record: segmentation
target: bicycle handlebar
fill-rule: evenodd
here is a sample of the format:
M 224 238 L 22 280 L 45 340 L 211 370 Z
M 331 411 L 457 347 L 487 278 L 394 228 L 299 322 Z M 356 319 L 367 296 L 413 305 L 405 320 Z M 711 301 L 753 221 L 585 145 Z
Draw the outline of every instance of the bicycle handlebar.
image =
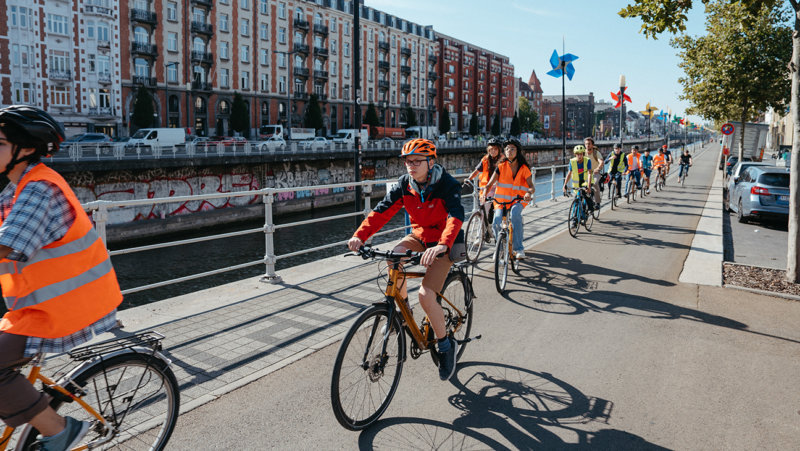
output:
M 379 258 L 391 261 L 398 261 L 403 259 L 407 259 L 409 263 L 420 265 L 420 260 L 424 253 L 408 250 L 404 252 L 382 251 L 369 245 L 364 245 L 355 253 L 346 255 L 361 256 L 363 260 Z M 445 252 L 437 255 L 437 258 L 447 255 L 447 253 Z
M 515 198 L 510 201 L 500 201 L 498 200 L 494 197 L 490 196 L 486 197 L 485 201 L 488 202 L 492 201 L 504 207 L 515 203 L 524 199 L 524 197 L 522 196 L 517 195 Z

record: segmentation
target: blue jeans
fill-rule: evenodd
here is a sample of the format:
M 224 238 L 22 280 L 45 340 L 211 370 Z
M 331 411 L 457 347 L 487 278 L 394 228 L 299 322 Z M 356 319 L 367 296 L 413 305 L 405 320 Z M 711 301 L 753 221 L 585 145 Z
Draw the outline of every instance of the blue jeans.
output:
M 626 192 L 628 191 L 630 183 L 632 178 L 635 178 L 636 187 L 639 188 L 641 185 L 641 171 L 637 169 L 638 170 L 633 170 L 628 174 L 626 182 Z
M 687 164 L 681 164 L 680 167 L 679 173 L 679 177 L 683 176 L 685 170 L 686 175 L 688 176 L 689 166 L 688 164 Z
M 524 251 L 523 242 L 523 225 L 522 214 L 523 206 L 520 202 L 513 205 L 508 213 L 508 218 L 514 230 L 512 240 L 512 250 L 515 252 Z M 499 233 L 502 220 L 502 209 L 496 207 L 492 226 L 495 233 L 495 237 L 497 237 Z

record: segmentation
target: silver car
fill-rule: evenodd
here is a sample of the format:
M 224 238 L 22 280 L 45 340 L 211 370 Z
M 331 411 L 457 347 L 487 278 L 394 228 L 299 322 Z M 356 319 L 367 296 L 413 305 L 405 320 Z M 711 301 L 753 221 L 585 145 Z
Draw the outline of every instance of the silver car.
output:
M 751 218 L 758 218 L 773 217 L 783 219 L 788 219 L 789 207 L 789 185 L 790 175 L 787 168 L 782 168 L 762 166 L 752 166 L 745 169 L 738 178 L 734 178 L 735 186 L 729 193 L 728 208 L 737 213 L 738 222 L 745 222 Z
M 770 166 L 775 167 L 773 163 L 765 162 L 744 161 L 740 163 L 736 163 L 726 181 L 723 191 L 724 202 L 723 203 L 725 211 L 728 211 L 729 195 L 735 188 L 741 174 L 745 169 L 751 166 Z

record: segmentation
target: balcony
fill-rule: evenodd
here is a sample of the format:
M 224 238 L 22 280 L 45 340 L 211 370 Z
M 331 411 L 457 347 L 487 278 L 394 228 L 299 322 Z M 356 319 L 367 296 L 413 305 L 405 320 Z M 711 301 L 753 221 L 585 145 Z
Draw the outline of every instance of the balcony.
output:
M 401 102 L 400 105 L 401 108 L 409 108 L 411 106 L 409 102 Z
M 156 87 L 157 81 L 155 77 L 139 76 L 133 76 L 132 81 L 134 85 L 141 85 L 147 87 Z
M 106 17 L 113 18 L 113 10 L 109 8 L 99 6 L 91 5 L 84 5 L 84 13 L 89 14 Z
M 432 63 L 436 63 L 437 61 L 437 57 L 434 55 L 429 54 L 428 59 L 428 61 Z
M 52 80 L 71 81 L 72 79 L 72 75 L 70 70 L 60 71 L 54 70 L 50 70 L 52 71 L 48 71 L 48 78 Z
M 298 19 L 294 19 L 293 23 L 295 28 L 307 31 L 309 30 L 309 22 L 304 20 Z
M 199 51 L 191 51 L 191 62 L 197 62 L 209 64 L 213 64 L 213 54 L 209 52 Z
M 321 79 L 328 79 L 328 71 L 320 70 L 314 70 L 314 78 Z
M 213 7 L 213 0 L 191 0 L 191 3 L 203 6 L 212 7 Z
M 308 100 L 309 96 L 308 92 L 297 91 L 292 94 L 294 99 L 299 100 Z
M 327 58 L 329 54 L 329 50 L 327 48 L 315 47 L 314 48 L 314 53 L 315 55 L 320 57 Z
M 435 71 L 429 71 L 428 74 L 428 78 L 433 81 L 438 79 L 438 73 Z
M 132 53 L 141 55 L 150 56 L 154 57 L 158 55 L 157 46 L 153 44 L 146 43 L 142 43 L 134 41 L 132 44 Z
M 409 47 L 401 47 L 401 49 L 400 51 L 402 55 L 409 56 L 411 55 L 411 48 Z
M 113 115 L 113 111 L 111 107 L 92 107 L 88 108 L 88 115 L 91 116 L 111 116 Z
M 390 63 L 387 61 L 378 61 L 378 66 L 379 70 L 385 71 L 389 71 L 390 69 Z
M 308 55 L 309 51 L 309 46 L 305 44 L 299 44 L 295 43 L 293 47 L 293 51 L 298 53 L 302 53 L 303 54 Z
M 318 99 L 318 101 L 327 101 L 327 95 L 325 94 L 321 94 L 317 93 L 316 95 Z
M 401 65 L 400 68 L 400 72 L 403 74 L 410 74 L 411 72 L 411 67 L 406 65 Z
M 192 82 L 192 89 L 198 91 L 211 91 L 212 87 L 211 83 L 195 80 L 193 81 Z
M 378 84 L 379 89 L 389 89 L 389 81 L 387 80 L 380 80 L 379 79 Z
M 104 84 L 110 84 L 112 80 L 111 79 L 111 74 L 108 72 L 100 72 L 102 73 L 98 73 L 98 82 Z
M 400 86 L 400 90 L 404 92 L 409 92 L 411 89 L 411 85 L 407 83 L 401 83 Z
M 131 9 L 130 16 L 130 20 L 133 22 L 148 23 L 146 24 L 157 25 L 157 14 L 154 12 L 138 9 Z
M 388 41 L 378 41 L 378 47 L 380 50 L 388 52 L 390 48 L 390 45 Z
M 195 33 L 209 35 L 213 35 L 213 26 L 214 25 L 202 22 L 192 21 L 191 26 L 191 31 Z
M 110 41 L 106 40 L 98 40 L 97 45 L 98 48 L 101 49 L 110 49 L 111 45 Z
M 328 26 L 321 24 L 314 24 L 313 29 L 314 33 L 321 35 L 327 36 L 329 34 L 329 30 Z
M 294 67 L 293 69 L 293 73 L 295 76 L 299 76 L 308 78 L 310 73 L 309 69 L 304 67 Z

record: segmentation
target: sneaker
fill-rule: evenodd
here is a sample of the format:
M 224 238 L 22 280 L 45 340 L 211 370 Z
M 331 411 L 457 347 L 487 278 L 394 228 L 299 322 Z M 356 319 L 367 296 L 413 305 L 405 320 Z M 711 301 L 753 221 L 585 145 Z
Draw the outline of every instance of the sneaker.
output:
M 89 428 L 89 423 L 77 420 L 71 417 L 66 417 L 66 424 L 65 429 L 56 435 L 47 437 L 40 435 L 37 438 L 41 450 L 46 451 L 65 451 L 74 448 L 86 434 Z
M 456 366 L 456 358 L 458 350 L 458 343 L 451 337 L 448 338 L 451 345 L 449 350 L 443 354 L 440 354 L 439 359 L 439 376 L 442 381 L 449 380 L 455 372 Z
M 524 260 L 525 258 L 525 252 L 523 251 L 516 251 L 514 254 L 515 259 L 520 260 Z

